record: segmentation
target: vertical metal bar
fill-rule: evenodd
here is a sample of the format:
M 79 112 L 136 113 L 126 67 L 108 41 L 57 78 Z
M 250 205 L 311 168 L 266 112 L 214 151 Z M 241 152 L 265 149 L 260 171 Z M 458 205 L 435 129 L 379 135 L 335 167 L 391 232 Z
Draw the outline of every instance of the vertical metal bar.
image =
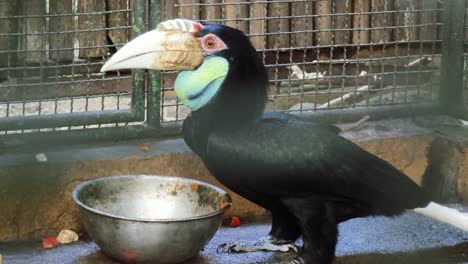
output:
M 138 120 L 143 120 L 145 112 L 144 96 L 145 78 L 145 74 L 144 70 L 134 70 L 133 73 L 132 109 L 132 111 L 135 115 Z M 146 31 L 145 23 L 146 19 L 146 12 L 147 0 L 135 0 L 133 7 L 134 11 L 133 16 L 133 38 L 142 34 Z
M 441 81 L 439 100 L 443 112 L 450 115 L 460 117 L 466 117 L 467 113 L 464 105 L 463 92 L 464 56 L 464 29 L 466 14 L 466 0 L 453 0 L 449 1 L 445 1 L 445 7 L 443 13 L 442 48 Z
M 147 104 L 147 124 L 152 127 L 160 127 L 160 108 L 161 110 L 160 102 L 161 98 L 160 93 L 160 71 L 149 71 L 149 82 Z M 154 29 L 161 21 L 163 6 L 162 0 L 150 0 L 150 14 L 149 25 L 150 29 Z

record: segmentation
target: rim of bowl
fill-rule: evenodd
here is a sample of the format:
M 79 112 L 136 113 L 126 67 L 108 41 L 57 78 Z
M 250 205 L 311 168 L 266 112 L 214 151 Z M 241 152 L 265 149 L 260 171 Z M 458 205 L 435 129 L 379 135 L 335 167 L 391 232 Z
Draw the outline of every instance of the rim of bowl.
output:
M 207 218 L 218 215 L 223 213 L 231 207 L 230 204 L 221 209 L 219 209 L 211 213 L 193 217 L 175 218 L 168 219 L 150 218 L 126 217 L 117 215 L 99 210 L 98 210 L 87 205 L 78 199 L 78 195 L 80 191 L 88 186 L 97 182 L 105 181 L 115 179 L 125 179 L 148 178 L 162 178 L 172 180 L 179 180 L 186 181 L 209 187 L 217 191 L 222 195 L 227 197 L 227 199 L 231 200 L 230 196 L 222 189 L 208 183 L 192 179 L 172 176 L 148 175 L 124 175 L 120 176 L 112 176 L 101 178 L 96 179 L 82 183 L 75 188 L 72 193 L 72 198 L 76 204 L 77 204 L 82 208 L 93 213 L 113 218 L 130 221 L 147 222 L 159 222 L 163 223 L 176 222 L 180 222 L 197 220 Z

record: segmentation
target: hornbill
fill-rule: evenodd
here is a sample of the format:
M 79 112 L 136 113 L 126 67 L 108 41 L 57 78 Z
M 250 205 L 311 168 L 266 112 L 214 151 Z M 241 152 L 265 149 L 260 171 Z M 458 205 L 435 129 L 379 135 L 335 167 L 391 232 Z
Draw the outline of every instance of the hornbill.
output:
M 268 78 L 266 69 L 248 38 L 240 31 L 223 25 L 211 24 L 203 25 L 195 21 L 176 19 L 163 22 L 154 30 L 141 35 L 124 46 L 103 66 L 102 72 L 126 68 L 139 68 L 157 70 L 182 70 L 175 80 L 175 91 L 180 100 L 192 110 L 183 123 L 183 136 L 187 144 L 202 160 L 211 173 L 224 185 L 249 200 L 269 210 L 272 215 L 272 226 L 269 235 L 257 242 L 249 245 L 222 244 L 220 250 L 230 251 L 281 250 L 296 249 L 294 243 L 299 236 L 303 237 L 303 246 L 295 258 L 281 263 L 329 263 L 333 261 L 338 233 L 338 224 L 352 218 L 381 215 L 395 216 L 410 208 L 468 231 L 468 217 L 455 210 L 431 202 L 427 194 L 404 174 L 385 161 L 367 152 L 338 134 L 336 128 L 305 120 L 286 114 L 264 113 L 267 96 Z

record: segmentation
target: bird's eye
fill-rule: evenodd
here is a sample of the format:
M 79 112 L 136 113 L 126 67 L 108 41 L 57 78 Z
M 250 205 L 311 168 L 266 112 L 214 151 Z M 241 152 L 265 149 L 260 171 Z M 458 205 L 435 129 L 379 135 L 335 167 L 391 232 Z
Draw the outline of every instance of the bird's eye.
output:
M 201 43 L 202 49 L 204 50 L 205 54 L 212 54 L 216 52 L 227 48 L 223 41 L 220 38 L 213 34 L 208 34 L 202 38 Z
M 205 43 L 206 43 L 206 46 L 210 48 L 214 47 L 215 43 L 216 42 L 212 39 L 207 39 Z

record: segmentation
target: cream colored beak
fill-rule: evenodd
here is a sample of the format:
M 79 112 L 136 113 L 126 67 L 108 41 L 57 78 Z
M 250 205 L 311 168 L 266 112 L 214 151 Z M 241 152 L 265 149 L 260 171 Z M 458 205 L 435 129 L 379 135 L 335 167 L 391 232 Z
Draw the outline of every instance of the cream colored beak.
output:
M 189 31 L 183 30 L 176 28 L 169 28 L 164 24 L 160 24 L 157 29 L 150 31 L 139 36 L 125 45 L 106 62 L 101 69 L 102 72 L 124 69 L 139 69 L 162 70 L 192 70 L 198 67 L 203 61 L 203 54 L 198 40 L 194 37 L 194 33 Z M 175 23 L 183 20 L 173 20 L 167 22 Z

